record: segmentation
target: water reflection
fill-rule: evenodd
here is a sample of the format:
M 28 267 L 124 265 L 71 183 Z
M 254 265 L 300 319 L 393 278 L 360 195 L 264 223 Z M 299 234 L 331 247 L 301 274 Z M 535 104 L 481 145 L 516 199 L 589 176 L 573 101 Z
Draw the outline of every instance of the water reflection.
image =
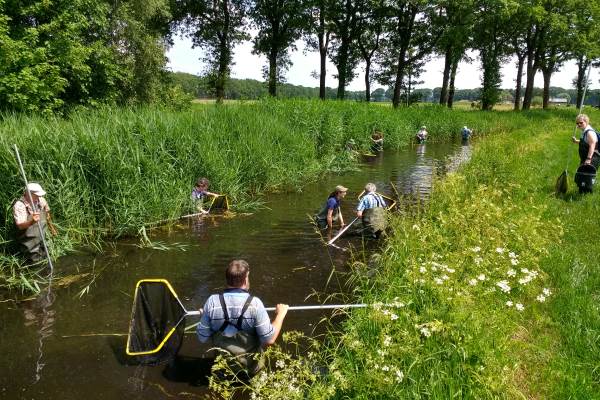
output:
M 44 354 L 43 350 L 45 339 L 53 335 L 54 331 L 53 328 L 55 320 L 55 310 L 51 309 L 56 297 L 49 286 L 35 298 L 29 301 L 24 301 L 22 304 L 25 322 L 24 325 L 29 328 L 33 327 L 37 330 L 38 340 L 38 352 L 36 361 L 34 379 L 33 383 L 39 382 L 41 378 L 41 374 L 45 364 L 43 360 Z

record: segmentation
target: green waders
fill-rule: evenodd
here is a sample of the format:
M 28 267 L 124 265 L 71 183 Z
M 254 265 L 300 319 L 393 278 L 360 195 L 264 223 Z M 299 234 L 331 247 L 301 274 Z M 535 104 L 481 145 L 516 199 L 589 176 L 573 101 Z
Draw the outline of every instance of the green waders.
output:
M 386 211 L 384 207 L 376 207 L 364 210 L 362 216 L 362 222 L 364 229 L 363 233 L 367 235 L 372 236 L 378 238 L 381 234 L 387 227 L 387 220 Z
M 327 222 L 327 218 L 328 210 L 327 204 L 326 203 L 316 216 L 314 217 L 320 229 L 324 229 L 328 226 Z M 335 209 L 334 208 L 332 215 L 332 222 L 334 223 L 338 221 L 339 219 L 340 211 L 339 207 Z
M 28 262 L 32 264 L 41 261 L 47 257 L 42 241 L 39 228 L 38 223 L 34 223 L 24 230 L 20 230 L 17 234 L 17 240 L 19 244 L 19 249 Z M 45 235 L 46 227 L 46 212 L 40 209 L 40 223 L 43 231 Z M 30 211 L 29 206 L 27 206 L 27 211 Z
M 246 371 L 250 377 L 256 375 L 264 366 L 264 361 L 262 358 L 262 349 L 261 344 L 256 334 L 242 330 L 242 325 L 243 317 L 253 298 L 253 295 L 248 296 L 235 325 L 230 322 L 226 304 L 222 293 L 219 298 L 224 315 L 224 321 L 218 332 L 213 335 L 213 344 L 217 347 L 229 353 L 235 358 L 229 365 L 232 371 L 237 374 L 239 372 Z M 238 331 L 232 336 L 225 336 L 224 332 L 228 325 L 234 326 Z

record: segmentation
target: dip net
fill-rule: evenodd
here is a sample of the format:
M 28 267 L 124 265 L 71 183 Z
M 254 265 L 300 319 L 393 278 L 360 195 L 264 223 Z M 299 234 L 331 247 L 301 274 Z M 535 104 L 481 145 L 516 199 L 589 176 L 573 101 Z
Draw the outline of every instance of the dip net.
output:
M 226 195 L 219 195 L 215 197 L 214 197 L 209 208 L 211 210 L 215 209 L 228 210 L 229 206 L 228 199 Z
M 137 357 L 141 364 L 159 364 L 167 362 L 174 358 L 179 350 L 184 336 L 186 311 L 169 282 L 163 279 L 144 279 L 137 283 L 135 292 L 126 350 L 128 355 Z

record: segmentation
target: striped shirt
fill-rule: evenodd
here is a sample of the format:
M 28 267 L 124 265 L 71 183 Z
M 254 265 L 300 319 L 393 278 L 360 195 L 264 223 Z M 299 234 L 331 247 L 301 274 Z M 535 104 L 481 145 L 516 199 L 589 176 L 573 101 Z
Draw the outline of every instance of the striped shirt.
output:
M 243 316 L 243 321 L 241 326 L 241 330 L 256 335 L 263 344 L 269 341 L 275 332 L 262 302 L 259 298 L 254 297 Z M 225 320 L 218 293 L 210 296 L 203 307 L 203 314 L 197 328 L 197 336 L 200 342 L 206 343 L 213 334 L 219 331 Z M 238 288 L 225 289 L 223 294 L 230 322 L 222 333 L 225 337 L 233 337 L 237 332 L 236 325 L 242 309 L 249 295 L 248 291 Z
M 377 207 L 385 207 L 386 205 L 385 201 L 382 196 L 374 192 L 370 192 L 362 197 L 357 207 L 357 211 L 361 211 Z

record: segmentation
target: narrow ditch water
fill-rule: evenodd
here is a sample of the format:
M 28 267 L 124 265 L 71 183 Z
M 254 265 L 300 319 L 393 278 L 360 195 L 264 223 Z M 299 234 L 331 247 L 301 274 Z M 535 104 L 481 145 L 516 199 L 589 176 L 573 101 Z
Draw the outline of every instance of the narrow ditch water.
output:
M 412 194 L 426 200 L 431 190 L 432 176 L 445 174 L 470 157 L 470 146 L 458 142 L 418 145 L 399 152 L 386 152 L 375 158 L 366 159 L 361 170 L 340 175 L 326 174 L 317 182 L 306 185 L 301 191 L 269 195 L 265 208 L 251 215 L 242 215 L 229 219 L 217 216 L 184 222 L 173 230 L 151 235 L 152 240 L 166 244 L 171 249 L 164 251 L 137 247 L 138 240 L 121 241 L 99 256 L 79 255 L 64 257 L 56 262 L 55 268 L 62 276 L 93 270 L 99 274 L 86 294 L 79 296 L 81 289 L 91 281 L 89 276 L 65 288 L 54 287 L 50 295 L 17 304 L 11 302 L 0 304 L 1 353 L 0 397 L 11 399 L 84 399 L 200 397 L 207 393 L 204 376 L 211 366 L 194 335 L 187 335 L 180 351 L 176 370 L 164 366 L 148 367 L 137 366 L 126 356 L 124 351 L 134 288 L 137 281 L 143 278 L 167 278 L 188 310 L 200 308 L 208 296 L 224 287 L 224 268 L 234 258 L 244 258 L 250 263 L 252 293 L 260 297 L 267 306 L 283 303 L 293 305 L 314 304 L 316 299 L 306 299 L 313 291 L 330 293 L 343 291 L 335 279 L 327 283 L 333 267 L 343 271 L 349 253 L 324 246 L 308 219 L 323 203 L 337 183 L 350 188 L 342 208 L 346 221 L 352 220 L 357 197 L 366 182 L 375 182 L 379 191 L 394 197 L 391 181 L 402 194 Z M 289 313 L 284 324 L 284 330 L 296 329 L 310 334 L 321 317 L 329 312 L 295 311 Z M 339 246 L 360 245 L 360 237 L 340 238 Z M 188 325 L 196 320 L 188 318 Z

